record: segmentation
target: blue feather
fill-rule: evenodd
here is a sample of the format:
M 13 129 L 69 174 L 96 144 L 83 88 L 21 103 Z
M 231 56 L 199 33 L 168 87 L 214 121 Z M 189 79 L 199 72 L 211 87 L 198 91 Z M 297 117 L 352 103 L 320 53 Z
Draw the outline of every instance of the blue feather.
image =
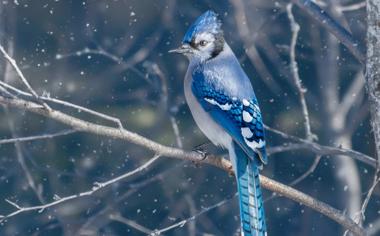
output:
M 234 143 L 235 158 L 234 158 L 236 169 L 236 176 L 238 188 L 239 197 L 239 201 L 241 220 L 242 236 L 266 236 L 266 229 L 265 218 L 262 193 L 259 180 L 258 161 L 257 163 L 258 158 L 251 159 L 247 157 L 244 151 L 240 147 L 240 146 Z
M 223 127 L 248 155 L 251 158 L 258 156 L 262 163 L 267 164 L 267 157 L 265 147 L 265 136 L 261 113 L 258 108 L 258 104 L 255 96 L 254 95 L 247 100 L 248 104 L 243 104 L 242 100 L 229 97 L 225 91 L 215 85 L 215 80 L 207 80 L 201 71 L 197 70 L 193 74 L 192 90 L 195 96 L 203 107 L 221 127 Z M 251 137 L 243 137 L 242 132 L 242 128 L 248 128 L 252 135 Z M 244 121 L 243 112 L 247 112 L 253 119 L 249 122 Z M 264 143 L 261 148 L 253 148 L 249 144 L 255 144 Z M 230 109 L 223 110 L 216 104 L 230 106 Z M 215 104 L 210 103 L 210 101 L 215 101 Z
M 209 10 L 197 18 L 197 20 L 190 26 L 185 35 L 182 42 L 185 43 L 190 43 L 194 37 L 196 35 L 205 32 L 212 33 L 216 33 L 221 32 L 221 23 L 217 16 L 219 16 L 214 12 Z

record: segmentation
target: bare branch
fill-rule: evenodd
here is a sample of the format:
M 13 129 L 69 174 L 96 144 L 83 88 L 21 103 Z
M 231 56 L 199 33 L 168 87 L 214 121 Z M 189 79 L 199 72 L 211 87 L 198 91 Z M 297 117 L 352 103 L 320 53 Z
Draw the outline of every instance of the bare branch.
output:
M 135 221 L 128 219 L 124 217 L 119 214 L 111 214 L 109 217 L 109 219 L 122 223 L 135 229 L 145 234 L 150 234 L 151 230 L 150 230 L 143 226 L 139 224 Z
M 299 98 L 301 105 L 304 121 L 305 131 L 307 140 L 312 141 L 317 138 L 311 131 L 310 121 L 308 109 L 306 103 L 305 96 L 304 96 L 307 90 L 303 87 L 298 71 L 298 67 L 296 59 L 296 46 L 298 35 L 300 28 L 299 24 L 296 22 L 292 13 L 292 8 L 293 4 L 289 3 L 286 7 L 292 33 L 291 43 L 290 48 L 290 63 L 291 71 L 293 76 L 294 82 L 298 91 Z
M 359 223 L 362 223 L 365 219 L 365 213 L 369 202 L 376 187 L 380 181 L 379 174 L 380 172 L 378 168 L 374 176 L 373 182 L 371 186 L 368 191 L 367 195 L 363 202 L 360 214 L 361 215 Z
M 305 205 L 313 208 L 314 209 L 319 209 L 317 211 L 330 218 L 342 225 L 349 230 L 357 235 L 366 235 L 365 230 L 358 225 L 351 219 L 345 215 L 340 211 L 330 206 L 325 203 L 319 201 L 306 194 L 305 194 L 285 185 L 269 179 L 269 178 L 260 175 L 260 181 L 262 185 L 268 190 L 273 191 L 291 199 L 295 201 L 300 202 Z
M 342 6 L 338 6 L 336 10 L 340 12 L 354 11 L 359 10 L 366 7 L 366 1 L 361 1 L 363 2 L 359 2 L 348 5 Z
M 183 148 L 182 140 L 181 139 L 178 126 L 175 117 L 171 115 L 170 117 L 170 121 L 176 138 L 176 142 L 178 147 L 181 148 Z
M 306 178 L 311 174 L 314 172 L 320 161 L 322 157 L 321 155 L 317 155 L 314 160 L 312 164 L 308 170 L 299 177 L 293 181 L 288 185 L 293 186 L 297 184 Z
M 120 120 L 120 119 L 95 111 L 85 107 L 74 104 L 69 102 L 54 98 L 52 98 L 49 96 L 41 96 L 40 99 L 58 104 L 71 108 L 76 109 L 77 112 L 85 112 L 92 115 L 99 117 L 103 119 L 108 120 L 117 124 L 120 129 L 123 129 L 123 126 Z M 17 93 L 18 94 L 28 97 L 32 97 L 32 94 L 25 92 L 10 85 L 1 81 L 0 82 L 0 86 L 2 86 Z M 10 96 L 14 98 L 14 95 Z
M 111 137 L 117 139 L 125 140 L 144 147 L 154 152 L 158 155 L 198 162 L 202 162 L 210 164 L 225 170 L 226 171 L 231 172 L 231 163 L 225 159 L 213 156 L 209 156 L 205 159 L 203 155 L 196 152 L 188 152 L 181 149 L 168 147 L 160 144 L 127 130 L 122 130 L 110 127 L 104 126 L 81 120 L 58 111 L 53 110 L 49 112 L 40 105 L 20 99 L 13 99 L 0 96 L 0 104 L 7 106 L 11 106 L 42 115 L 67 125 L 75 129 L 103 136 Z M 334 208 L 290 187 L 286 186 L 264 176 L 260 176 L 261 182 L 263 187 L 306 205 L 329 217 L 358 235 L 364 235 L 364 230 L 350 219 Z M 34 207 L 23 208 L 23 211 L 29 211 L 39 209 L 44 209 L 43 205 Z M 76 194 L 65 199 L 65 201 L 76 198 Z M 89 192 L 81 193 L 85 195 L 93 194 Z M 101 184 L 94 188 L 98 188 L 105 184 L 99 183 Z M 58 200 L 54 205 L 61 203 Z M 48 207 L 52 205 L 47 205 Z
M 44 203 L 43 195 L 43 188 L 41 184 L 36 184 L 36 183 L 26 162 L 24 154 L 22 150 L 22 146 L 20 142 L 16 141 L 14 144 L 17 162 L 18 162 L 25 176 L 27 182 L 29 186 L 35 194 L 41 203 Z M 10 129 L 12 138 L 14 138 L 18 135 L 16 135 L 15 121 L 13 120 L 9 114 L 9 110 L 8 108 L 4 108 L 5 113 L 8 118 L 7 121 L 9 128 Z M 4 82 L 8 82 L 9 80 L 9 76 L 11 69 L 14 65 L 10 66 L 9 64 L 5 64 L 5 69 Z M 12 58 L 8 54 L 12 55 L 14 50 L 13 43 L 9 42 L 8 48 L 9 54 L 4 51 L 8 58 Z
M 51 139 L 59 136 L 63 136 L 79 132 L 73 129 L 68 129 L 70 130 L 65 130 L 50 134 L 34 135 L 36 136 L 23 137 L 7 139 L 0 140 L 0 145 L 3 144 L 7 144 L 11 143 L 20 142 L 34 141 L 44 139 Z
M 39 96 L 30 85 L 26 78 L 25 77 L 22 72 L 19 68 L 15 60 L 7 53 L 2 45 L 0 45 L 0 50 L 3 55 L 5 58 L 12 66 L 16 71 L 16 72 L 24 84 L 33 96 L 37 101 L 40 101 L 40 97 Z M 52 109 L 45 103 L 46 102 L 41 101 L 41 104 L 48 110 Z
M 369 156 L 359 152 L 350 149 L 334 147 L 321 145 L 317 143 L 304 139 L 290 135 L 278 130 L 272 128 L 265 125 L 265 129 L 279 135 L 284 138 L 292 140 L 301 143 L 299 144 L 291 144 L 291 147 L 284 146 L 270 149 L 272 154 L 281 151 L 288 149 L 293 149 L 291 150 L 299 149 L 303 149 L 307 148 L 317 154 L 322 155 L 341 155 L 348 156 L 367 164 L 373 166 L 371 167 L 376 167 L 378 161 Z
M 65 54 L 56 54 L 55 59 L 57 60 L 61 60 L 66 58 L 75 56 L 79 57 L 85 55 L 91 54 L 100 55 L 104 56 L 117 63 L 120 64 L 122 63 L 123 59 L 104 50 L 103 48 L 99 47 L 96 49 L 91 49 L 86 47 L 83 49 L 78 51 Z
M 324 10 L 310 0 L 292 0 L 292 2 L 302 9 L 308 14 L 323 27 L 329 32 L 335 36 L 341 43 L 347 47 L 351 53 L 355 56 L 357 60 L 363 64 L 365 63 L 365 56 L 364 51 L 359 43 L 354 39 L 352 35 L 337 22 Z
M 176 223 L 167 227 L 160 229 L 155 230 L 149 234 L 151 235 L 149 236 L 157 236 L 162 234 L 163 233 L 179 227 L 182 227 L 188 223 L 195 220 L 198 217 L 214 209 L 224 205 L 230 201 L 235 197 L 237 196 L 237 193 L 235 193 L 232 198 L 225 199 L 215 204 L 208 207 L 204 208 L 196 214 L 190 217 Z
M 159 159 L 160 155 L 156 155 L 145 163 L 139 167 L 132 171 L 126 173 L 110 180 L 105 182 L 95 182 L 91 190 L 68 196 L 62 198 L 57 195 L 55 195 L 56 200 L 46 204 L 36 206 L 28 207 L 22 207 L 17 204 L 6 199 L 7 202 L 14 206 L 17 210 L 1 217 L 0 218 L 1 222 L 12 217 L 25 212 L 32 211 L 36 211 L 41 212 L 48 208 L 62 203 L 71 200 L 81 198 L 79 197 L 89 196 L 102 189 L 112 184 L 122 180 L 142 171 Z
M 181 166 L 186 162 L 184 160 L 178 164 L 167 168 L 162 172 L 158 174 L 137 183 L 130 183 L 128 190 L 116 199 L 112 199 L 112 203 L 106 204 L 106 207 L 102 209 L 93 216 L 88 219 L 85 223 L 81 225 L 80 229 L 78 229 L 77 235 L 92 235 L 96 234 L 97 230 L 107 223 L 103 219 L 109 215 L 114 211 L 116 206 L 125 199 L 135 193 L 146 187 L 151 184 L 156 182 L 165 180 L 167 175 L 171 173 L 176 167 Z

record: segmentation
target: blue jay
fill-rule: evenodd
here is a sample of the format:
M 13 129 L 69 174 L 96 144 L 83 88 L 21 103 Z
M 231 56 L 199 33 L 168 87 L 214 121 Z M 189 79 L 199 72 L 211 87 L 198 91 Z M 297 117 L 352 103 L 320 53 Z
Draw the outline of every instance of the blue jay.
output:
M 267 236 L 263 204 L 263 198 L 259 180 L 259 170 L 267 161 L 264 136 L 264 131 L 261 113 L 256 97 L 249 79 L 241 67 L 236 57 L 229 46 L 225 41 L 220 21 L 217 14 L 212 11 L 208 11 L 203 14 L 190 26 L 183 39 L 181 47 L 170 51 L 185 55 L 190 60 L 184 83 L 184 90 L 187 103 L 194 118 L 201 131 L 216 145 L 228 149 L 230 159 L 236 176 L 239 198 L 241 226 L 241 236 Z

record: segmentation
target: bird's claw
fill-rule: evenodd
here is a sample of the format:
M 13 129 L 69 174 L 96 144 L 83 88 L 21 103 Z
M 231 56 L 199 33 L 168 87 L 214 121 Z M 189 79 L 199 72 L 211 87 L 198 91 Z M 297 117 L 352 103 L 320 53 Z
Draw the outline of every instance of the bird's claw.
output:
M 202 158 L 200 161 L 203 161 L 207 158 L 208 154 L 207 152 L 201 149 L 196 149 L 198 150 L 193 150 L 196 152 L 200 154 L 201 154 Z
M 200 162 L 204 161 L 207 157 L 208 155 L 208 153 L 201 148 L 197 147 L 196 148 L 192 150 L 195 152 L 196 152 L 196 153 L 201 155 L 203 157 L 198 161 L 193 161 L 194 165 L 197 167 L 201 166 L 200 165 Z

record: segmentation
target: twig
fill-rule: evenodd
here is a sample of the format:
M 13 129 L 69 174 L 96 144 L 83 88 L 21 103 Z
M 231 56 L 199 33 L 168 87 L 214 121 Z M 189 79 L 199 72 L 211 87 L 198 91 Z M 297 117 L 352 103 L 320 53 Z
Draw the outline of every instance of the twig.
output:
M 174 116 L 170 115 L 170 121 L 176 138 L 176 141 L 177 145 L 179 148 L 183 148 L 182 140 L 181 139 L 178 126 L 176 120 Z
M 121 64 L 123 60 L 123 59 L 104 50 L 103 48 L 99 47 L 96 49 L 91 49 L 86 47 L 81 50 L 78 51 L 65 54 L 56 54 L 55 59 L 57 60 L 61 60 L 70 57 L 75 56 L 79 57 L 85 55 L 91 54 L 100 55 L 104 56 L 119 64 Z
M 359 223 L 362 223 L 365 219 L 365 213 L 369 202 L 376 187 L 380 181 L 379 173 L 380 173 L 379 169 L 378 169 L 375 174 L 374 177 L 373 182 L 371 186 L 368 191 L 367 195 L 363 202 L 360 214 L 361 215 Z
M 354 55 L 357 60 L 363 64 L 365 64 L 365 56 L 364 51 L 361 46 L 353 36 L 337 22 L 325 11 L 318 6 L 310 0 L 292 0 L 292 2 L 302 9 L 308 14 L 329 32 L 335 36 L 342 44 L 346 46 L 349 51 Z
M 120 129 L 123 129 L 123 126 L 121 122 L 118 118 L 107 115 L 103 113 L 98 112 L 85 107 L 74 104 L 69 102 L 54 98 L 52 98 L 49 96 L 41 96 L 40 99 L 51 102 L 71 108 L 76 109 L 77 112 L 85 112 L 109 121 L 116 123 Z M 22 95 L 28 97 L 32 97 L 32 94 L 26 92 L 21 90 L 1 81 L 0 80 L 0 85 L 20 95 Z
M 303 87 L 298 71 L 298 67 L 296 59 L 296 46 L 298 35 L 300 28 L 299 24 L 296 22 L 292 13 L 292 8 L 293 4 L 289 3 L 286 8 L 288 17 L 290 24 L 292 35 L 290 49 L 290 63 L 291 71 L 293 76 L 294 82 L 298 91 L 299 99 L 301 104 L 304 121 L 305 131 L 307 140 L 312 141 L 317 138 L 311 131 L 310 121 L 309 114 L 304 94 L 308 91 Z
M 139 224 L 135 221 L 128 219 L 124 217 L 119 214 L 111 214 L 109 217 L 109 219 L 122 223 L 135 229 L 145 234 L 150 234 L 151 230 Z
M 237 194 L 236 192 L 233 196 L 233 197 L 225 199 L 215 204 L 205 208 L 194 215 L 167 227 L 160 229 L 155 230 L 148 235 L 153 236 L 157 236 L 162 234 L 163 233 L 176 228 L 181 227 L 190 222 L 195 220 L 197 217 L 223 205 L 224 205 L 230 201 L 235 197 L 237 196 Z
M 184 166 L 180 164 L 178 164 L 167 168 L 162 172 L 154 176 L 140 182 L 136 183 L 131 183 L 128 187 L 129 189 L 116 199 L 112 199 L 112 202 L 108 203 L 105 208 L 101 209 L 98 213 L 90 218 L 84 223 L 81 226 L 81 227 L 76 234 L 81 235 L 92 235 L 96 234 L 96 228 L 100 228 L 106 223 L 102 218 L 107 216 L 113 212 L 115 206 L 128 197 L 146 187 L 150 184 L 160 181 L 165 180 L 166 176 L 171 173 L 177 166 Z M 186 161 L 183 161 L 182 164 Z
M 1 85 L 0 86 L 0 91 L 6 95 L 13 98 L 16 98 L 16 96 L 9 92 Z
M 18 162 L 25 176 L 27 182 L 29 186 L 35 194 L 40 202 L 40 203 L 44 203 L 44 200 L 42 195 L 43 193 L 43 189 L 41 184 L 36 184 L 36 183 L 26 162 L 24 154 L 22 150 L 22 146 L 20 142 L 16 141 L 14 144 L 17 162 Z M 13 120 L 9 114 L 9 110 L 8 108 L 4 108 L 6 116 L 8 117 L 7 121 L 11 134 L 12 138 L 15 138 L 16 136 L 15 121 Z M 8 64 L 5 65 L 4 82 L 8 82 L 11 69 L 12 66 Z M 7 54 L 4 50 L 4 53 L 10 58 L 12 57 L 8 55 L 12 55 L 14 50 L 13 44 L 11 41 L 8 46 L 8 48 L 9 54 Z
M 350 149 L 334 147 L 321 145 L 317 143 L 309 141 L 308 140 L 293 136 L 272 128 L 265 125 L 265 129 L 279 135 L 284 138 L 292 140 L 301 143 L 299 144 L 291 144 L 295 146 L 294 147 L 290 147 L 294 150 L 297 148 L 301 149 L 308 148 L 317 154 L 324 155 L 337 155 L 337 154 L 351 157 L 362 162 L 372 166 L 376 168 L 377 162 L 378 161 L 369 156 L 359 152 Z M 274 153 L 279 150 L 272 149 L 271 152 Z M 282 148 L 286 148 L 286 145 L 285 147 Z
M 52 109 L 44 102 L 42 101 L 41 100 L 39 95 L 35 92 L 33 88 L 32 88 L 27 80 L 20 69 L 19 68 L 15 60 L 7 53 L 2 45 L 0 45 L 0 50 L 3 55 L 5 58 L 12 66 L 16 71 L 16 72 L 22 81 L 29 91 L 37 101 L 41 101 L 41 102 L 42 105 L 48 110 Z
M 356 224 L 362 225 L 365 220 L 365 213 L 369 202 L 376 187 L 380 181 L 379 173 L 380 173 L 379 169 L 377 169 L 374 175 L 374 177 L 373 181 L 363 202 L 361 207 L 360 212 L 356 213 L 356 215 L 354 218 L 354 220 L 358 223 Z M 345 236 L 347 235 L 349 231 L 347 230 L 346 230 L 343 235 Z M 369 232 L 368 235 L 371 235 Z
M 111 53 L 100 47 L 97 47 L 97 49 L 90 49 L 86 47 L 83 49 L 65 54 L 56 54 L 55 59 L 58 60 L 62 60 L 71 57 L 79 57 L 87 55 L 98 55 L 103 56 L 116 63 L 117 64 L 126 64 L 126 63 L 123 58 L 120 57 Z M 140 77 L 146 79 L 144 74 L 133 66 L 129 65 L 130 66 L 124 65 L 130 70 L 137 74 Z
M 70 130 L 65 130 L 50 134 L 34 135 L 36 136 L 23 137 L 7 139 L 0 140 L 0 145 L 3 144 L 7 144 L 11 143 L 20 142 L 34 141 L 44 139 L 51 139 L 59 136 L 63 136 L 67 135 L 72 134 L 79 131 L 72 129 L 68 129 Z
M 95 182 L 91 190 L 90 190 L 76 194 L 61 198 L 57 195 L 55 195 L 56 200 L 46 204 L 36 206 L 28 207 L 23 207 L 7 199 L 6 200 L 9 204 L 13 205 L 17 210 L 1 217 L 0 218 L 1 222 L 12 217 L 24 212 L 32 211 L 36 211 L 41 212 L 48 208 L 62 203 L 71 200 L 81 198 L 79 197 L 89 196 L 102 189 L 110 185 L 140 172 L 145 169 L 153 163 L 160 158 L 160 155 L 156 155 L 145 163 L 132 171 L 126 173 L 110 180 L 105 182 Z
M 293 181 L 288 185 L 293 186 L 297 184 L 306 178 L 311 174 L 314 172 L 320 161 L 322 157 L 321 155 L 317 155 L 314 160 L 312 164 L 308 170 L 299 177 Z
M 338 6 L 336 10 L 340 12 L 355 11 L 366 7 L 366 1 L 361 1 L 363 2 L 354 3 L 349 5 L 343 6 Z
M 10 106 L 42 115 L 67 125 L 75 129 L 103 136 L 105 136 L 128 141 L 152 151 L 158 155 L 176 158 L 191 161 L 208 163 L 231 173 L 231 163 L 225 159 L 212 156 L 208 156 L 205 160 L 203 155 L 196 152 L 188 152 L 181 149 L 173 148 L 162 145 L 139 135 L 126 130 L 122 130 L 110 127 L 99 125 L 76 118 L 55 110 L 48 112 L 41 105 L 20 99 L 13 99 L 0 96 L 0 103 L 6 106 Z M 306 205 L 327 216 L 350 230 L 358 235 L 364 235 L 364 230 L 360 226 L 344 215 L 338 210 L 307 195 L 292 188 L 277 182 L 262 175 L 260 178 L 263 187 L 272 191 L 274 191 L 284 196 Z M 31 207 L 29 208 L 24 208 L 22 209 L 36 210 L 36 207 Z M 37 209 L 41 209 L 41 206 L 37 206 Z M 70 197 L 75 198 L 76 194 Z M 53 204 L 55 205 L 60 202 Z

